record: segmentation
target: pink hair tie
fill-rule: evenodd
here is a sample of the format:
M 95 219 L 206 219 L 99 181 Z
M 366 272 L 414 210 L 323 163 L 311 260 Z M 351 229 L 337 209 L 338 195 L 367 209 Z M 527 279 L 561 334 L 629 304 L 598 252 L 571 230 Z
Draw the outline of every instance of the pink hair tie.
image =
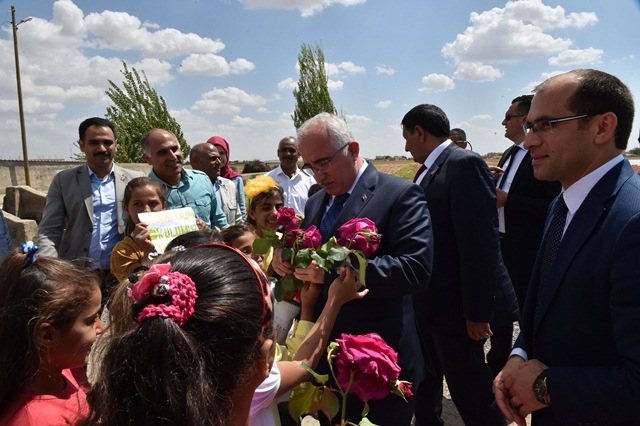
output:
M 136 302 L 140 303 L 148 297 L 160 298 L 171 297 L 171 304 L 149 304 L 142 309 L 137 318 L 139 324 L 145 319 L 155 317 L 170 318 L 181 327 L 190 319 L 194 312 L 195 302 L 197 297 L 196 286 L 190 277 L 180 272 L 170 272 L 171 263 L 153 265 L 140 282 L 136 282 L 131 289 L 129 294 Z

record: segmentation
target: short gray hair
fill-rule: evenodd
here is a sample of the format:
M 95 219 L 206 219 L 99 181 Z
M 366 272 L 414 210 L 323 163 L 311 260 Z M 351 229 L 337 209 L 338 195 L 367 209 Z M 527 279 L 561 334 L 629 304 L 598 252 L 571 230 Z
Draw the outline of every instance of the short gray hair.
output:
M 304 138 L 311 134 L 316 133 L 315 128 L 319 127 L 326 129 L 331 146 L 337 150 L 344 147 L 345 144 L 354 140 L 353 136 L 344 118 L 338 116 L 330 113 L 322 112 L 304 122 L 297 132 L 298 145 L 301 146 Z M 342 155 L 346 155 L 344 150 Z

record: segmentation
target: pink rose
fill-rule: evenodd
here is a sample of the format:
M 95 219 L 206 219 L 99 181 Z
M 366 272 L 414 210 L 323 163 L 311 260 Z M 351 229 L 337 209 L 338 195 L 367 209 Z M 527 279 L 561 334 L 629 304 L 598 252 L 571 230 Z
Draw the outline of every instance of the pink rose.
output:
M 353 383 L 350 389 L 350 393 L 355 393 L 363 402 L 385 398 L 390 392 L 390 385 L 397 381 L 401 370 L 397 362 L 397 354 L 377 333 L 364 335 L 352 335 L 342 334 L 341 339 L 336 339 L 341 351 L 336 358 L 336 363 L 339 374 L 337 380 L 342 389 L 348 389 L 353 371 L 354 374 Z
M 152 266 L 148 272 L 144 276 L 142 280 L 135 283 L 131 289 L 131 297 L 137 302 L 141 302 L 145 296 L 149 295 L 153 288 L 159 281 L 161 276 L 168 274 L 172 264 L 166 263 L 164 264 L 159 264 Z
M 277 224 L 286 228 L 288 228 L 291 223 L 295 225 L 297 221 L 295 211 L 293 208 L 283 207 L 278 210 L 277 215 Z
M 349 221 L 342 225 L 338 230 L 340 237 L 337 242 L 340 245 L 353 250 L 359 250 L 363 252 L 365 257 L 370 257 L 376 251 L 382 237 L 377 233 L 377 229 L 374 223 L 369 218 L 357 218 Z
M 301 230 L 303 236 L 302 245 L 301 243 L 302 248 L 308 248 L 315 249 L 319 248 L 322 244 L 322 236 L 315 225 L 311 225 L 307 230 Z

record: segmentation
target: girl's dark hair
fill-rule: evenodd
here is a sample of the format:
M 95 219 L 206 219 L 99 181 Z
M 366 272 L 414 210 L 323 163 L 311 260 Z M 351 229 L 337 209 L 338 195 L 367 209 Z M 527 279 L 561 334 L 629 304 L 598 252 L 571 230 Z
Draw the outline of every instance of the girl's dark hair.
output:
M 156 190 L 158 196 L 163 204 L 166 202 L 165 195 L 166 190 L 163 184 L 156 180 L 145 176 L 134 178 L 126 185 L 123 196 L 123 206 L 128 206 L 132 196 L 133 191 L 144 186 L 149 186 Z M 129 235 L 133 232 L 135 225 L 128 215 L 126 222 L 125 235 Z
M 255 227 L 249 224 L 242 224 L 240 225 L 233 225 L 226 228 L 220 232 L 220 234 L 225 244 L 232 245 L 232 242 L 246 233 L 255 233 Z
M 189 276 L 196 285 L 197 293 L 195 312 L 182 328 L 171 319 L 159 317 L 147 318 L 127 332 L 112 339 L 108 344 L 102 367 L 88 397 L 91 413 L 85 423 L 113 425 L 127 424 L 154 425 L 224 425 L 233 414 L 234 392 L 253 372 L 254 363 L 261 358 L 263 296 L 254 269 L 242 254 L 227 247 L 215 245 L 197 247 L 173 254 L 169 259 L 172 271 L 178 271 Z M 134 317 L 144 307 L 142 303 L 134 305 Z
M 184 248 L 190 248 L 213 242 L 221 242 L 222 238 L 219 231 L 212 229 L 205 230 L 195 230 L 178 236 L 169 242 L 165 249 L 165 252 L 169 251 L 176 247 L 181 246 Z
M 14 396 L 39 369 L 43 355 L 38 336 L 38 331 L 41 324 L 48 323 L 61 332 L 67 331 L 73 324 L 79 315 L 87 308 L 93 292 L 99 287 L 97 275 L 66 260 L 50 257 L 36 257 L 34 264 L 28 265 L 27 255 L 18 248 L 9 253 L 0 267 L 0 366 L 0 413 L 4 410 Z

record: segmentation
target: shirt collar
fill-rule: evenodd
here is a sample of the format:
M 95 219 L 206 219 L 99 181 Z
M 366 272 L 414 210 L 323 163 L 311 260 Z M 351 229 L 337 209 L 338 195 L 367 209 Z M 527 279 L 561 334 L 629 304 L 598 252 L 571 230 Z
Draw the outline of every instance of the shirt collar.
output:
M 452 142 L 449 138 L 435 148 L 428 156 L 424 162 L 425 166 L 426 166 L 427 170 L 434 164 L 436 160 L 439 156 Z
M 625 158 L 620 154 L 583 177 L 564 190 L 563 187 L 563 197 L 569 212 L 574 215 L 595 185 L 600 181 L 600 179 L 616 165 Z
M 94 172 L 88 164 L 87 163 L 87 168 L 90 177 L 94 177 L 98 179 L 105 180 L 100 178 L 99 178 Z M 104 179 L 114 176 L 114 166 L 113 163 L 110 171 Z

